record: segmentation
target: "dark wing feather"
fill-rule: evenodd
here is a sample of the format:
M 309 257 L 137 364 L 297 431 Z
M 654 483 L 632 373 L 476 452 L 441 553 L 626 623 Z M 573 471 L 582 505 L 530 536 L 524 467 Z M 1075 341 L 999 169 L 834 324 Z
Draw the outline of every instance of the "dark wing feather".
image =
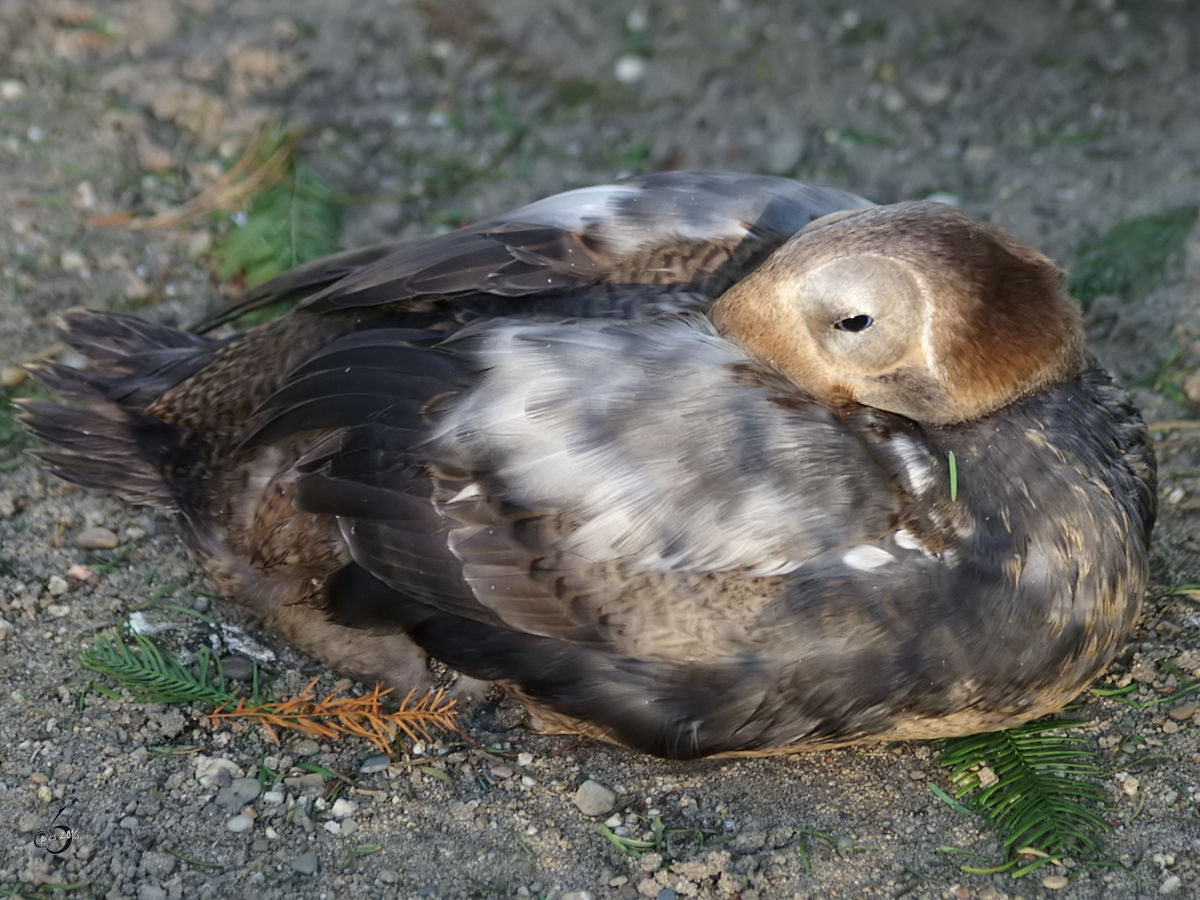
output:
M 813 187 L 782 178 L 719 172 L 667 172 L 640 176 L 615 184 L 570 191 L 439 237 L 355 251 L 311 263 L 242 295 L 195 329 L 202 332 L 268 302 L 308 294 L 299 303 L 314 312 L 412 302 L 421 298 L 468 296 L 481 293 L 503 298 L 524 298 L 603 283 L 681 284 L 696 289 L 710 300 L 754 269 L 766 256 L 807 223 L 831 212 L 871 205 L 865 199 L 837 189 Z M 526 304 L 509 305 L 508 313 L 520 313 Z

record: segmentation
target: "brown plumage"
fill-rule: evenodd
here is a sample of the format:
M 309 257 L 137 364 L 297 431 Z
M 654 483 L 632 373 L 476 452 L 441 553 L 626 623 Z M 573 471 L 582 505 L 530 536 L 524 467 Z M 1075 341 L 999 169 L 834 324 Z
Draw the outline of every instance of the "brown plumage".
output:
M 423 675 L 423 650 L 471 677 L 507 684 L 548 723 L 667 756 L 780 752 L 878 739 L 940 736 L 1013 725 L 1061 707 L 1106 666 L 1140 609 L 1154 509 L 1154 460 L 1139 416 L 1083 351 L 1078 311 L 1049 260 L 998 231 L 934 203 L 873 207 L 859 197 L 772 178 L 715 173 L 669 173 L 563 194 L 453 234 L 313 263 L 247 296 L 203 327 L 282 295 L 299 301 L 289 316 L 218 341 L 109 313 L 72 313 L 66 335 L 94 364 L 86 373 L 47 365 L 38 375 L 70 405 L 26 403 L 25 421 L 50 445 L 40 453 L 65 478 L 175 510 L 184 540 L 220 591 L 338 670 L 408 688 Z

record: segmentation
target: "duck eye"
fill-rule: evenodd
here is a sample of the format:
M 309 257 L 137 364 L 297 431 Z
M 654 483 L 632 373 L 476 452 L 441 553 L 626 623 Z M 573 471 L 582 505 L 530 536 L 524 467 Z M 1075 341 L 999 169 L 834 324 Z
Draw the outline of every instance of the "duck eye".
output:
M 870 327 L 873 323 L 873 317 L 864 314 L 843 319 L 835 323 L 835 328 L 843 331 L 855 333 L 863 331 Z

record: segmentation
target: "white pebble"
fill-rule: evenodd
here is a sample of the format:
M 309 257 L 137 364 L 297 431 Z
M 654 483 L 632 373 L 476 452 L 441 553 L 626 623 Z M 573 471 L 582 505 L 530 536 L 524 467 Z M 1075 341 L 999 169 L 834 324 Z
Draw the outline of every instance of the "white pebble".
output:
M 74 250 L 64 250 L 60 257 L 60 264 L 62 269 L 67 272 L 79 272 L 86 268 L 87 262 L 84 255 Z
M 69 584 L 65 579 L 58 575 L 52 575 L 47 582 L 47 590 L 50 595 L 57 597 L 66 593 L 69 588 Z
M 234 833 L 243 833 L 250 830 L 253 825 L 253 820 L 248 816 L 244 814 L 239 814 L 232 817 L 227 821 L 226 826 L 227 830 Z
M 236 763 L 230 760 L 222 758 L 212 758 L 199 754 L 196 758 L 196 776 L 201 785 L 205 787 L 212 787 L 222 770 L 228 772 L 231 778 L 237 776 L 240 771 Z
M 1171 894 L 1178 890 L 1181 885 L 1181 880 L 1179 876 L 1175 875 L 1171 875 L 1163 882 L 1159 889 L 1159 894 Z
M 599 783 L 589 779 L 581 784 L 573 798 L 575 804 L 583 814 L 590 816 L 598 816 L 607 814 L 612 811 L 616 798 L 613 792 Z
M 647 66 L 646 60 L 636 55 L 624 55 L 617 59 L 614 65 L 614 75 L 618 81 L 629 84 L 640 81 L 645 77 Z
M 334 803 L 331 810 L 333 815 L 337 818 L 343 818 L 352 814 L 358 810 L 356 804 L 343 798 L 338 798 Z
M 16 79 L 4 79 L 0 81 L 0 99 L 11 102 L 19 99 L 25 94 L 25 87 L 24 83 Z
M 265 793 L 262 798 L 265 803 L 272 805 L 278 805 L 284 802 L 285 796 L 282 792 L 273 790 Z
M 110 550 L 118 544 L 118 538 L 107 528 L 97 527 L 86 529 L 76 535 L 76 547 L 82 547 L 86 550 Z
M 334 820 L 330 820 L 323 823 L 323 829 L 334 835 L 340 834 L 342 829 L 340 823 Z

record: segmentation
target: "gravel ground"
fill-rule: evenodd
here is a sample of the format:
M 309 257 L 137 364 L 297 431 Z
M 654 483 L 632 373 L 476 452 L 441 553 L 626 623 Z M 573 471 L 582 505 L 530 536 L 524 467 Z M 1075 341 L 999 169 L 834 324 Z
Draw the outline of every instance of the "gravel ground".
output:
M 0 0 L 0 367 L 54 351 L 53 315 L 72 305 L 136 309 L 167 322 L 191 321 L 217 299 L 200 259 L 213 237 L 208 223 L 159 233 L 88 225 L 97 216 L 168 209 L 212 182 L 258 123 L 280 117 L 309 126 L 306 156 L 352 201 L 344 245 L 450 227 L 561 189 L 650 168 L 703 167 L 773 172 L 850 189 L 883 202 L 943 193 L 1066 263 L 1082 242 L 1122 221 L 1200 198 L 1200 8 L 1193 0 L 1017 2 L 702 3 L 553 0 L 362 0 L 352 11 L 318 0 L 39 0 Z M 1141 710 L 1093 698 L 1085 707 L 1114 799 L 1107 855 L 1129 869 L 1063 866 L 1025 877 L 966 875 L 946 845 L 999 859 L 993 834 L 935 799 L 929 786 L 943 781 L 928 745 L 907 744 L 765 760 L 671 763 L 516 727 L 517 709 L 493 698 L 464 721 L 473 738 L 511 752 L 420 746 L 385 769 L 368 745 L 294 740 L 278 748 L 258 731 L 210 730 L 187 708 L 141 704 L 91 691 L 77 649 L 167 587 L 142 616 L 168 643 L 242 650 L 265 662 L 280 689 L 304 684 L 315 666 L 206 591 L 164 517 L 66 487 L 12 458 L 0 476 L 0 891 L 42 896 L 72 884 L 79 897 L 528 897 L 955 898 L 1200 896 L 1200 724 L 1175 702 Z M 1110 677 L 1152 698 L 1200 675 L 1200 622 L 1194 601 L 1170 590 L 1200 581 L 1194 527 L 1200 496 L 1196 430 L 1159 431 L 1163 505 L 1146 618 Z M 1165 376 L 1200 398 L 1200 308 L 1195 302 L 1200 246 L 1193 232 L 1182 274 L 1132 304 L 1100 297 L 1088 317 L 1095 352 L 1133 389 L 1150 422 L 1193 417 L 1153 375 L 1177 352 Z M 601 836 L 599 820 L 639 837 L 657 816 L 669 827 L 668 854 L 626 855 Z M 33 844 L 66 801 L 60 821 L 76 831 L 71 848 L 56 856 Z M 320 799 L 321 778 L 291 767 L 306 760 L 351 780 L 335 803 Z M 261 762 L 294 775 L 267 793 L 253 779 Z M 101 526 L 115 535 L 115 551 L 82 548 L 82 533 Z M 167 606 L 209 613 L 216 628 Z M 805 829 L 832 835 L 833 847 L 801 834 Z M 578 790 L 589 779 L 612 791 Z

